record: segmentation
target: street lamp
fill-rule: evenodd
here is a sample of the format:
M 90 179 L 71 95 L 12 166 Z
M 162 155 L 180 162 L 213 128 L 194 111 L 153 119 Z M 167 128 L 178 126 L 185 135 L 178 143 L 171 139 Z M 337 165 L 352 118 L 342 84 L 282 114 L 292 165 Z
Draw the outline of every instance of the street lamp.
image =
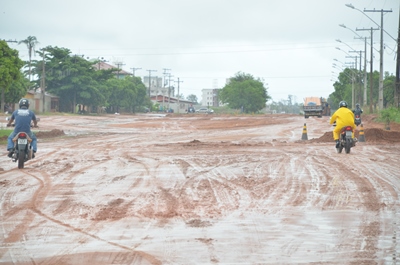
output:
M 341 51 L 345 53 L 349 56 L 352 56 L 350 54 L 343 50 L 338 47 L 335 47 L 336 49 Z
M 351 69 L 352 75 L 350 78 L 352 82 L 352 107 L 356 106 L 355 105 L 355 90 L 354 86 L 355 80 L 355 74 L 354 70 Z M 341 69 L 344 74 L 345 72 L 345 70 L 341 67 L 334 63 L 331 65 L 335 68 L 340 70 Z M 357 56 L 345 56 L 351 58 L 355 58 L 356 62 L 355 61 L 355 65 L 357 65 Z M 338 68 L 336 67 L 340 67 L 340 69 Z M 347 74 L 346 75 L 349 77 Z
M 380 39 L 380 66 L 379 87 L 379 91 L 378 104 L 380 109 L 383 109 L 383 32 L 387 33 L 389 36 L 397 42 L 394 38 L 383 29 L 383 13 L 386 12 L 392 12 L 392 10 L 382 10 L 384 9 L 378 10 L 365 10 L 364 8 L 364 12 L 356 8 L 351 4 L 344 4 L 348 7 L 356 10 L 360 12 L 367 17 L 376 25 L 381 29 Z M 365 12 L 381 12 L 381 23 L 380 27 L 378 23 L 377 23 L 367 15 L 366 16 Z
M 357 51 L 347 44 L 348 43 L 343 42 L 339 39 L 336 40 L 336 41 L 344 44 L 350 48 L 352 50 L 348 52 L 355 52 L 361 54 L 359 55 L 360 59 L 360 63 L 359 74 L 358 72 L 357 76 L 360 75 L 361 72 L 361 62 L 362 52 L 364 51 Z M 361 76 L 360 76 L 359 81 L 360 89 L 359 87 L 360 92 L 356 94 L 358 94 L 359 100 L 361 100 L 361 92 L 362 90 L 361 85 L 362 87 L 361 80 Z M 353 90 L 353 98 L 352 105 L 354 108 L 355 102 L 355 94 Z M 357 57 L 355 57 L 356 62 L 355 60 L 355 67 L 353 68 L 357 69 Z M 353 58 L 354 58 L 354 57 L 350 56 L 348 57 Z M 364 72 L 364 76 L 366 75 Z M 366 87 L 365 90 L 366 92 Z
M 343 65 L 344 65 L 346 64 L 336 59 L 333 60 L 340 63 Z
M 364 82 L 363 101 L 363 105 L 366 106 L 367 104 L 367 74 L 366 69 L 367 59 L 367 37 L 363 37 L 361 36 L 351 29 L 347 27 L 343 24 L 339 24 L 339 26 L 349 30 L 353 32 L 354 34 L 358 36 L 358 39 L 364 39 L 364 55 L 365 53 L 364 60 L 364 78 L 363 76 Z M 373 47 L 372 42 L 371 40 L 371 48 Z M 361 65 L 361 61 L 360 59 L 360 63 Z M 371 63 L 372 65 L 372 62 Z
M 354 49 L 346 43 L 341 41 L 340 39 L 336 39 L 336 41 L 344 44 L 349 47 L 352 51 L 355 51 L 355 49 Z
M 374 20 L 364 13 L 365 12 L 372 12 L 364 9 L 364 11 L 361 10 L 356 8 L 351 4 L 346 4 L 344 5 L 350 8 L 351 8 L 360 12 L 364 15 L 376 25 L 384 32 L 390 37 L 397 43 L 397 40 L 393 37 L 377 23 Z M 387 11 L 381 10 L 372 10 L 375 12 L 392 12 L 392 10 L 385 10 Z

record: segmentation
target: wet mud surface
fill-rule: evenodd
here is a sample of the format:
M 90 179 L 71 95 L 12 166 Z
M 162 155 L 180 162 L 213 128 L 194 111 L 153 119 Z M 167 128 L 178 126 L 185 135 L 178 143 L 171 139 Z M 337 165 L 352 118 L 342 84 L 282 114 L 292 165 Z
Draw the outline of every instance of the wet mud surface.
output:
M 389 132 L 371 117 L 365 117 L 363 127 L 366 141 L 358 144 L 347 154 L 336 154 L 328 117 L 305 119 L 301 116 L 289 115 L 245 116 L 195 115 L 169 115 L 148 114 L 142 115 L 78 116 L 41 116 L 37 157 L 20 169 L 7 158 L 4 145 L 0 173 L 0 264 L 262 264 L 400 264 L 399 228 L 400 212 L 400 128 L 394 124 Z M 306 123 L 308 140 L 300 140 Z

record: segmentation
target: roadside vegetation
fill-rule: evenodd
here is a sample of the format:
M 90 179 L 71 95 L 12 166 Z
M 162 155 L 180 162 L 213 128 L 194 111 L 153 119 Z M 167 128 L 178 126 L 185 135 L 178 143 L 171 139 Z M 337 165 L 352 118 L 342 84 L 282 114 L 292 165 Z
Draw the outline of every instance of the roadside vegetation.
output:
M 400 111 L 399 109 L 394 107 L 391 107 L 380 111 L 379 115 L 378 120 L 385 123 L 385 127 L 386 129 L 390 129 L 390 124 L 393 123 L 400 123 Z

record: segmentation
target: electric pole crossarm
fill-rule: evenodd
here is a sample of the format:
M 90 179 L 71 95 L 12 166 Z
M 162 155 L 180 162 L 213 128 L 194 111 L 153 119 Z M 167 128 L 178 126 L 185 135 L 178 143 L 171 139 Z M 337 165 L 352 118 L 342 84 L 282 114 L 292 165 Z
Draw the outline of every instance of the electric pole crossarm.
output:
M 383 33 L 384 32 L 395 41 L 397 42 L 397 40 L 393 37 L 385 30 L 384 31 L 383 26 L 381 22 L 381 26 L 368 16 L 365 13 L 365 17 L 366 15 L 374 24 L 378 26 L 378 29 L 382 29 Z M 383 13 L 393 12 L 391 11 L 393 10 L 386 10 L 380 9 L 382 10 L 378 10 L 372 9 L 374 10 L 368 10 L 364 9 L 364 12 L 381 12 L 381 20 L 383 20 Z
M 143 68 L 129 68 L 131 69 L 133 73 L 133 78 L 135 76 L 135 72 L 136 70 L 140 70 Z

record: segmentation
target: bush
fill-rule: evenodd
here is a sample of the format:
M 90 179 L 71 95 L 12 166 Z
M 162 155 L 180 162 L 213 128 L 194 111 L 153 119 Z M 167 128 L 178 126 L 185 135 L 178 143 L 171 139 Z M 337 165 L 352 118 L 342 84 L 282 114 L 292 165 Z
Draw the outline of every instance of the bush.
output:
M 400 112 L 397 108 L 393 107 L 391 107 L 380 111 L 379 116 L 379 120 L 383 122 L 385 122 L 386 126 L 389 127 L 391 122 L 395 122 L 399 123 L 400 121 Z

